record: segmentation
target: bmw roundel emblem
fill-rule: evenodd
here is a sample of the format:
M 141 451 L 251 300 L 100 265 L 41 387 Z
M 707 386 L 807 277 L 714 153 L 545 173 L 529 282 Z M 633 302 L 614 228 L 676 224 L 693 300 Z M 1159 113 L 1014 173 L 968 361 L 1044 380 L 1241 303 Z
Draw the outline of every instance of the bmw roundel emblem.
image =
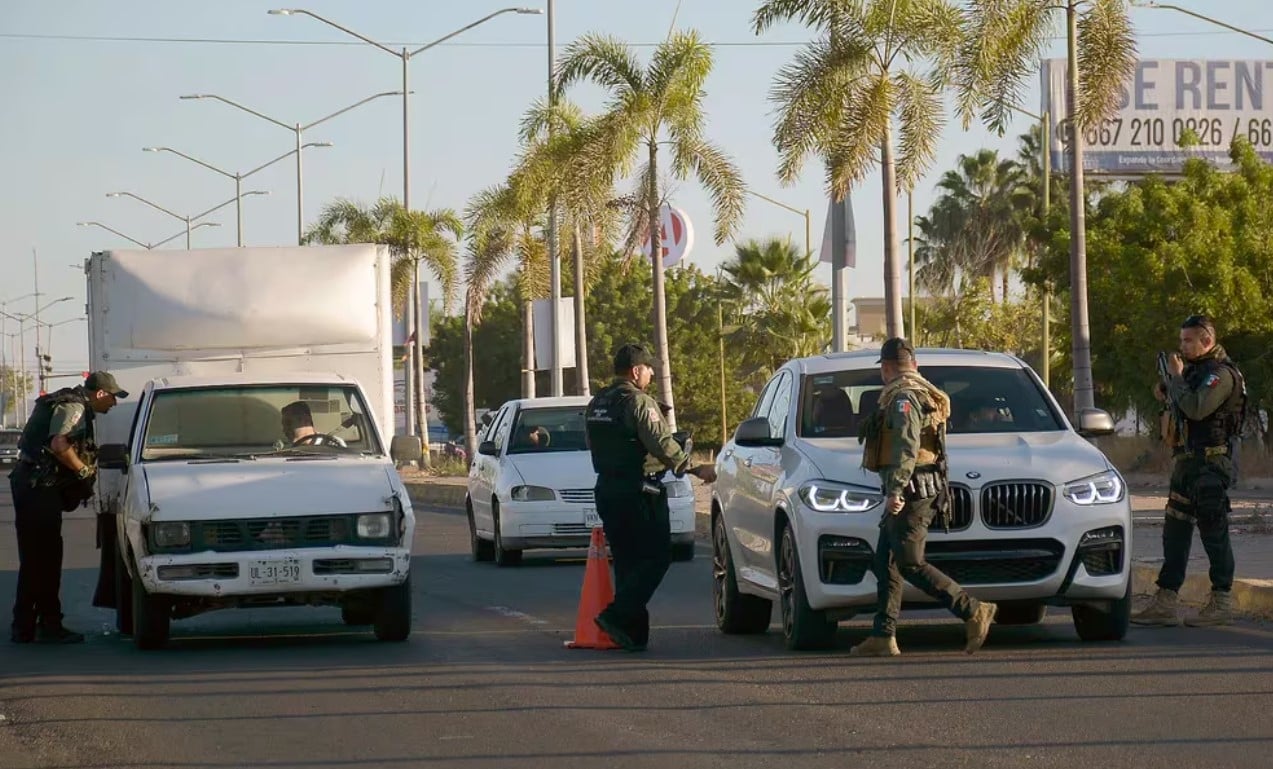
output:
M 966 477 L 970 479 L 979 479 L 982 475 L 978 472 L 974 471 L 966 472 Z

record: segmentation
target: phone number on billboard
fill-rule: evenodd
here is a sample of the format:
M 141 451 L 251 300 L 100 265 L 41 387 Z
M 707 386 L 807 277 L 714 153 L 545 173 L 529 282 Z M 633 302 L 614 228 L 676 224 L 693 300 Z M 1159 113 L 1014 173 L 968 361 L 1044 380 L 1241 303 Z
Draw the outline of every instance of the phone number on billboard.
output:
M 1226 148 L 1238 137 L 1243 137 L 1257 148 L 1273 148 L 1273 118 L 1238 118 L 1232 122 L 1219 118 L 1134 118 L 1129 121 L 1122 118 L 1106 119 L 1098 127 L 1087 129 L 1084 133 L 1086 145 L 1094 147 L 1117 147 L 1176 148 L 1191 134 L 1200 146 Z M 1068 134 L 1062 131 L 1062 138 L 1068 145 Z

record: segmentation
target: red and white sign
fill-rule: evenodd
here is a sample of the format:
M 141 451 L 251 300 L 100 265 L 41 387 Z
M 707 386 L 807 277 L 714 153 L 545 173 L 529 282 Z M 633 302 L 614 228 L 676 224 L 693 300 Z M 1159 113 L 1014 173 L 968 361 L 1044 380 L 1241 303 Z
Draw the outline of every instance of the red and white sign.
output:
M 664 204 L 661 208 L 661 243 L 664 268 L 673 266 L 689 255 L 693 245 L 693 228 L 689 217 L 683 210 Z M 648 234 L 642 243 L 642 253 L 652 260 L 651 241 Z

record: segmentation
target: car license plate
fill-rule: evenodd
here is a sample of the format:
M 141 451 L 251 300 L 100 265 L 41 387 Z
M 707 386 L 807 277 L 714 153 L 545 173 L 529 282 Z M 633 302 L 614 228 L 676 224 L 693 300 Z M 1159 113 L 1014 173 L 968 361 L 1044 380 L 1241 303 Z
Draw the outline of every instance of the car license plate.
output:
M 252 561 L 248 563 L 248 574 L 250 584 L 254 586 L 275 585 L 285 585 L 299 582 L 301 577 L 301 568 L 299 559 L 285 559 L 287 560 Z
M 596 508 L 584 508 L 585 525 L 591 528 L 601 527 L 603 525 L 599 515 L 595 509 Z

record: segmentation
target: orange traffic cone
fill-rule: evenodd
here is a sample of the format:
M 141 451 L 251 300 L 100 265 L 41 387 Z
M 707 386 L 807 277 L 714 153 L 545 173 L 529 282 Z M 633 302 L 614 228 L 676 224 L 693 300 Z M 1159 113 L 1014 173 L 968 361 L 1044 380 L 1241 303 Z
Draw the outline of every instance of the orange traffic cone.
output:
M 574 640 L 565 643 L 567 648 L 597 649 L 616 649 L 620 646 L 597 626 L 593 619 L 613 600 L 614 594 L 603 528 L 593 527 L 577 618 Z

